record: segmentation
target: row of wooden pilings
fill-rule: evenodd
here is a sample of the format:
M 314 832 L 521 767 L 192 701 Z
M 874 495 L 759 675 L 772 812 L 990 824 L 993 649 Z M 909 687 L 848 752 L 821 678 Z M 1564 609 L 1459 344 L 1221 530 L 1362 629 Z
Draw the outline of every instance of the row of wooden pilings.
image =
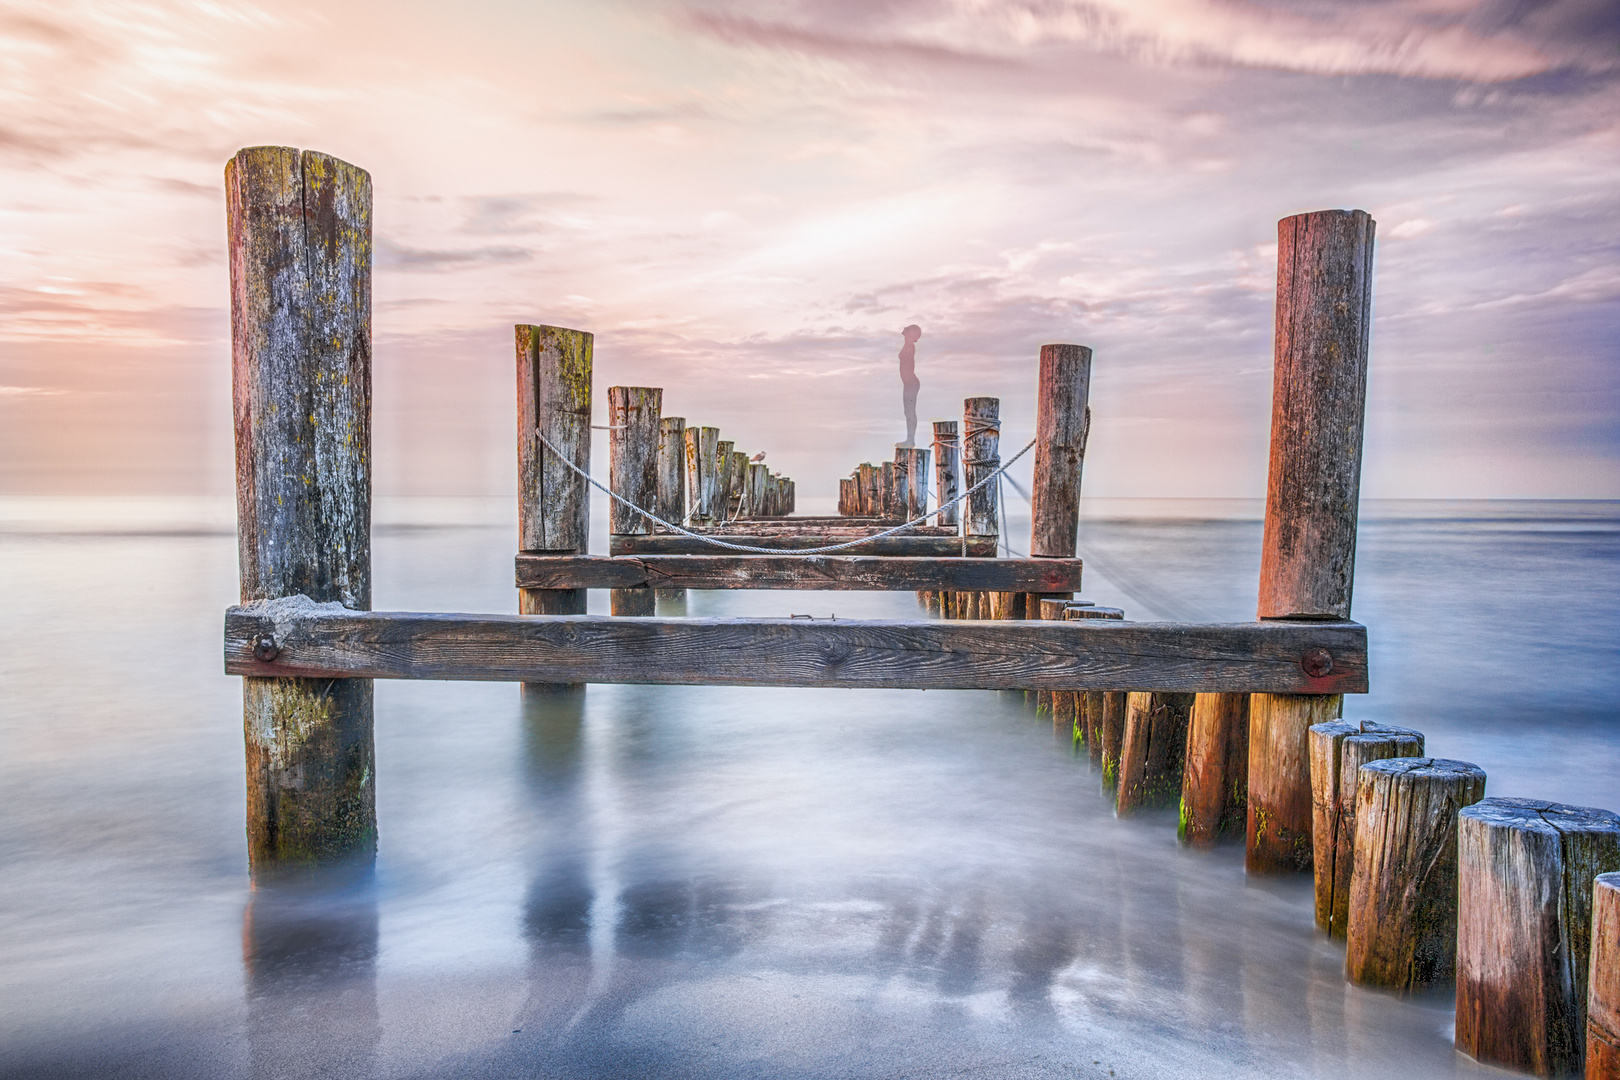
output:
M 999 491 L 990 484 L 972 494 L 962 505 L 954 503 L 960 491 L 969 490 L 999 469 L 1000 400 L 993 397 L 971 397 L 964 400 L 962 421 L 934 420 L 932 449 L 896 444 L 892 461 L 879 463 L 863 462 L 839 482 L 839 515 L 889 521 L 912 521 L 926 514 L 929 503 L 929 479 L 932 460 L 934 505 L 940 509 L 935 521 L 939 527 L 960 528 L 967 536 L 993 536 L 998 535 Z M 1081 399 L 1074 422 L 1079 424 L 1075 482 L 1089 424 L 1089 407 Z
M 614 386 L 608 390 L 612 490 L 669 522 L 703 527 L 746 518 L 782 517 L 794 512 L 797 491 L 792 478 L 773 474 L 767 465 L 735 447 L 734 441 L 720 440 L 718 427 L 687 426 L 685 418 L 662 416 L 662 388 Z M 643 535 L 652 532 L 652 523 L 615 501 L 610 510 L 615 534 Z
M 1093 754 L 1121 813 L 1180 798 L 1182 836 L 1197 845 L 1243 830 L 1252 873 L 1317 870 L 1330 934 L 1342 891 L 1346 938 L 1356 940 L 1358 922 L 1377 931 L 1346 952 L 1363 977 L 1418 985 L 1443 970 L 1448 938 L 1456 960 L 1459 1046 L 1482 1058 L 1552 1076 L 1576 1070 L 1583 1057 L 1589 1076 L 1615 1076 L 1620 1049 L 1620 906 L 1616 859 L 1614 814 L 1522 800 L 1481 799 L 1477 769 L 1420 757 L 1346 762 L 1346 749 L 1377 730 L 1346 731 L 1332 752 L 1341 700 L 1324 694 L 1170 694 L 1049 691 L 1044 707 Z M 371 182 L 366 172 L 322 154 L 267 146 L 242 151 L 227 167 L 242 601 L 298 597 L 356 612 L 370 610 Z M 1374 224 L 1362 211 L 1322 211 L 1281 221 L 1271 453 L 1257 614 L 1263 620 L 1344 620 L 1350 618 Z M 374 857 L 376 842 L 372 685 L 369 677 L 243 676 L 248 842 L 254 874 Z M 528 324 L 518 327 L 521 551 L 566 554 L 587 551 L 588 490 L 563 462 L 589 470 L 591 335 Z M 1074 556 L 1079 483 L 1090 350 L 1064 344 L 1041 349 L 1041 380 L 1082 391 L 1038 418 L 1031 556 Z M 1088 605 L 1064 596 L 954 593 L 933 597 L 942 616 L 1083 619 Z M 524 614 L 583 613 L 585 589 L 520 589 Z M 964 485 L 993 456 L 964 450 Z M 1354 837 L 1344 825 L 1351 766 L 1355 777 Z M 657 500 L 657 453 L 642 453 L 635 477 L 652 462 L 651 499 Z M 1332 659 L 1305 652 L 1299 663 L 1309 675 Z M 1325 763 L 1312 771 L 1312 726 Z M 1349 883 L 1338 871 L 1349 851 Z

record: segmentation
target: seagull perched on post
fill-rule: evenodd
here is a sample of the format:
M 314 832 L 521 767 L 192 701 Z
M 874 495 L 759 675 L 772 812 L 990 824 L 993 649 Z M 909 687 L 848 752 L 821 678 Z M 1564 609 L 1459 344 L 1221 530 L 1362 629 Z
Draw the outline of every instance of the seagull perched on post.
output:
M 766 456 L 766 452 L 759 452 L 750 459 L 751 462 L 762 462 Z

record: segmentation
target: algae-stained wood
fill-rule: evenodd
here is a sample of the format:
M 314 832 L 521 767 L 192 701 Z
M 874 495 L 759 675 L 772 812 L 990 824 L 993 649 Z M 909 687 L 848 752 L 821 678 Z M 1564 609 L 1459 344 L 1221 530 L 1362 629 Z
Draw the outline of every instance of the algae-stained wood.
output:
M 1178 833 L 1180 840 L 1192 847 L 1210 847 L 1225 839 L 1243 836 L 1246 826 L 1249 713 L 1250 695 L 1241 694 L 1202 694 L 1196 698 L 1189 721 Z
M 658 492 L 658 453 L 662 398 L 662 388 L 613 386 L 608 390 L 609 456 L 610 489 L 631 504 L 655 512 Z M 651 533 L 653 526 L 648 518 L 616 500 L 609 500 L 610 534 L 643 535 Z
M 986 559 L 994 556 L 997 544 L 995 537 L 972 537 L 962 540 L 957 538 L 898 534 L 868 541 L 848 550 L 852 553 L 877 556 L 937 557 L 966 556 Z M 645 537 L 610 537 L 609 550 L 611 555 L 704 555 L 723 550 L 696 538 L 672 534 L 659 534 Z M 843 535 L 818 535 L 813 532 L 755 535 L 725 532 L 710 534 L 734 543 L 786 552 L 824 547 L 859 538 Z
M 648 585 L 660 588 L 900 591 L 931 589 L 1001 590 L 1005 592 L 1079 590 L 1082 567 L 1080 559 L 1013 560 L 843 555 L 701 555 L 592 557 L 519 554 L 516 560 L 516 582 L 519 588 L 624 588 Z
M 282 147 L 254 147 L 239 152 L 226 167 L 228 244 L 232 297 L 232 353 L 241 597 L 248 602 L 301 594 L 342 609 L 370 607 L 371 181 L 366 171 L 323 154 Z M 375 854 L 372 687 L 369 680 L 315 681 L 291 678 L 250 678 L 243 681 L 249 860 L 254 874 Z
M 518 398 L 519 494 L 520 551 L 582 552 L 588 547 L 589 505 L 587 482 L 567 465 L 589 472 L 593 334 L 551 326 L 518 324 L 515 328 Z M 555 449 L 547 449 L 540 436 Z
M 1306 872 L 1313 867 L 1313 813 L 1309 757 L 1309 727 L 1339 718 L 1343 701 L 1332 697 L 1278 694 L 1266 692 L 1251 697 L 1248 772 L 1249 791 L 1246 827 L 1246 869 L 1253 874 Z M 1276 625 L 1313 625 L 1304 621 Z
M 1119 786 L 1116 799 L 1116 813 L 1126 816 L 1142 809 L 1175 805 L 1181 793 L 1188 725 L 1195 698 L 1192 693 L 1129 693 L 1119 763 Z
M 551 682 L 1007 689 L 1092 689 L 1101 686 L 1191 692 L 1260 685 L 1272 689 L 1362 692 L 1366 688 L 1365 628 L 1350 622 L 1309 626 L 1264 624 L 1191 625 L 1091 621 L 921 622 L 780 619 L 618 619 L 588 616 L 544 618 L 492 615 L 350 612 L 295 599 L 229 610 L 226 622 L 226 666 L 231 674 L 263 676 L 363 677 Z M 1301 668 L 1302 655 L 1326 648 L 1339 660 L 1331 677 L 1313 678 Z M 278 654 L 267 664 L 254 658 L 255 639 L 271 641 Z

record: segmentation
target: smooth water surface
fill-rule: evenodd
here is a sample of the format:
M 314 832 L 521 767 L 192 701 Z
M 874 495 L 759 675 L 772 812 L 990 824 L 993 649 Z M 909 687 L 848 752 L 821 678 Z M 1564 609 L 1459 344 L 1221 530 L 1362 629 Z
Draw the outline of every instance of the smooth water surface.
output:
M 1452 1049 L 1450 999 L 1401 1000 L 1344 986 L 1341 948 L 1313 930 L 1309 881 L 1246 881 L 1239 847 L 1198 854 L 1177 849 L 1173 811 L 1117 822 L 1088 765 L 1011 693 L 608 686 L 526 701 L 512 684 L 377 684 L 379 859 L 372 879 L 253 893 L 246 878 L 239 684 L 220 673 L 221 610 L 235 598 L 235 548 L 227 514 L 174 515 L 124 504 L 0 513 L 0 1074 L 9 1076 L 1088 1077 L 1092 1076 L 1425 1077 L 1482 1073 Z M 1348 701 L 1347 713 L 1423 729 L 1431 754 L 1479 762 L 1493 793 L 1620 808 L 1620 506 L 1609 504 L 1368 505 L 1363 511 L 1355 615 L 1371 627 L 1374 693 Z M 1089 597 L 1140 618 L 1251 618 L 1260 526 L 1220 508 L 1137 508 L 1083 525 Z M 375 542 L 377 608 L 512 611 L 512 528 L 404 512 L 380 515 Z M 687 597 L 687 614 L 916 615 L 911 595 L 708 592 Z

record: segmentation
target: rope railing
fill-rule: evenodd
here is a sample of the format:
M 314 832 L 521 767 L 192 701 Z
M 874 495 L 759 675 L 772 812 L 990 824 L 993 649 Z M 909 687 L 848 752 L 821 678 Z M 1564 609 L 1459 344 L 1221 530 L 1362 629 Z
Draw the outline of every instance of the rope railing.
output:
M 995 471 L 947 503 L 914 519 L 873 535 L 842 543 L 792 551 L 732 543 L 692 531 L 667 521 L 618 494 L 602 484 L 556 449 L 537 428 L 535 434 L 540 443 L 568 468 L 614 500 L 652 522 L 676 533 L 721 548 L 754 554 L 808 556 L 849 549 L 887 537 L 920 524 L 964 500 L 1000 476 L 1035 445 L 1033 437 L 1028 444 Z

